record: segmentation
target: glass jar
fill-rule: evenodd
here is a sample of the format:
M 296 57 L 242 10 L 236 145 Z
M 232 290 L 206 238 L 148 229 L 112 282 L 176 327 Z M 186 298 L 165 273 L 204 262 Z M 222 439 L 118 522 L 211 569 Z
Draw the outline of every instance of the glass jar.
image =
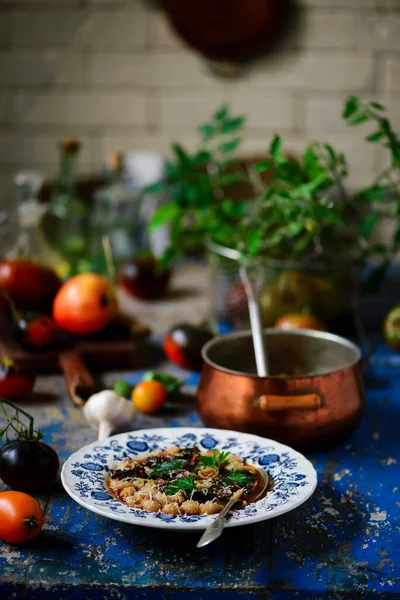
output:
M 262 258 L 262 265 L 264 278 L 260 301 L 264 327 L 271 327 L 281 316 L 291 313 L 306 313 L 311 314 L 325 322 L 331 330 L 337 328 L 333 324 L 354 314 L 358 301 L 361 278 L 361 268 L 357 262 L 339 262 L 328 265 L 318 263 L 314 264 Z M 236 328 L 249 328 L 249 323 L 246 294 L 240 279 L 239 270 L 240 253 L 236 250 L 208 242 L 208 255 L 211 282 L 210 289 L 213 320 L 230 323 Z

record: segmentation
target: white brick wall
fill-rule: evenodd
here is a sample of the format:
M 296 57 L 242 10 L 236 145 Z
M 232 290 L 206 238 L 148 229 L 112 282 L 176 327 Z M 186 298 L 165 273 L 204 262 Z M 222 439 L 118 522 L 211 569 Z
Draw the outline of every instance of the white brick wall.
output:
M 57 169 L 57 140 L 66 135 L 79 135 L 83 142 L 82 171 L 98 169 L 105 155 L 115 149 L 128 150 L 152 149 L 167 153 L 173 139 L 195 148 L 197 140 L 195 129 L 222 102 L 229 102 L 234 110 L 248 116 L 248 127 L 242 150 L 246 154 L 263 153 L 275 131 L 282 132 L 286 147 L 300 152 L 309 138 L 327 140 L 348 154 L 354 183 L 360 184 L 382 165 L 382 153 L 363 143 L 361 129 L 347 130 L 340 117 L 343 99 L 352 93 L 387 103 L 393 122 L 400 126 L 400 0 L 299 0 L 301 15 L 298 29 L 276 52 L 264 56 L 244 71 L 240 79 L 220 80 L 211 73 L 206 62 L 176 37 L 161 11 L 149 0 L 0 0 L 0 201 L 9 196 L 11 175 L 21 167 L 36 166 L 48 175 Z

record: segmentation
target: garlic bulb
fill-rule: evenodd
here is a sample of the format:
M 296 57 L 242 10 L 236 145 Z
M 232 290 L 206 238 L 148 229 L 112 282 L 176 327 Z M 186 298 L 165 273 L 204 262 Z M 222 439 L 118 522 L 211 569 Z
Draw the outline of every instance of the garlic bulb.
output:
M 136 409 L 132 403 L 111 390 L 104 390 L 89 397 L 83 408 L 84 415 L 90 426 L 98 432 L 98 439 L 101 440 L 110 436 L 113 431 L 120 428 L 129 426 L 136 414 Z

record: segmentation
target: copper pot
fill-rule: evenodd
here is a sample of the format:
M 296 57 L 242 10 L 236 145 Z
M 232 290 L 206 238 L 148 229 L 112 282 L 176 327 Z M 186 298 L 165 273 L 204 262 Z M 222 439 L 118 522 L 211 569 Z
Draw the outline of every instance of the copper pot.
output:
M 266 377 L 257 377 L 251 335 L 249 331 L 237 332 L 219 336 L 208 342 L 203 348 L 202 353 L 204 361 L 197 398 L 199 411 L 206 426 L 253 433 L 274 439 L 298 448 L 317 449 L 333 445 L 346 437 L 358 424 L 364 411 L 364 397 L 361 368 L 362 362 L 360 349 L 347 339 L 329 333 L 307 330 L 286 331 L 268 328 L 264 334 L 269 357 L 270 375 Z

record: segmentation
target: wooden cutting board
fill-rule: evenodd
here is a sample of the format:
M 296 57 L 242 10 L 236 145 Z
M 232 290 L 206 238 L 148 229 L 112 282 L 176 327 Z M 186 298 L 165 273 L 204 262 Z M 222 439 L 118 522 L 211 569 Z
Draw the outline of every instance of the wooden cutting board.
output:
M 11 359 L 21 367 L 37 374 L 60 372 L 64 374 L 67 389 L 73 400 L 78 406 L 83 405 L 79 398 L 86 399 L 99 388 L 91 372 L 99 372 L 107 370 L 116 370 L 137 367 L 141 361 L 143 350 L 150 333 L 149 328 L 132 319 L 124 317 L 108 327 L 99 334 L 85 338 L 71 338 L 59 339 L 50 349 L 41 351 L 28 351 L 23 349 L 6 326 L 0 323 L 0 350 L 2 357 Z

